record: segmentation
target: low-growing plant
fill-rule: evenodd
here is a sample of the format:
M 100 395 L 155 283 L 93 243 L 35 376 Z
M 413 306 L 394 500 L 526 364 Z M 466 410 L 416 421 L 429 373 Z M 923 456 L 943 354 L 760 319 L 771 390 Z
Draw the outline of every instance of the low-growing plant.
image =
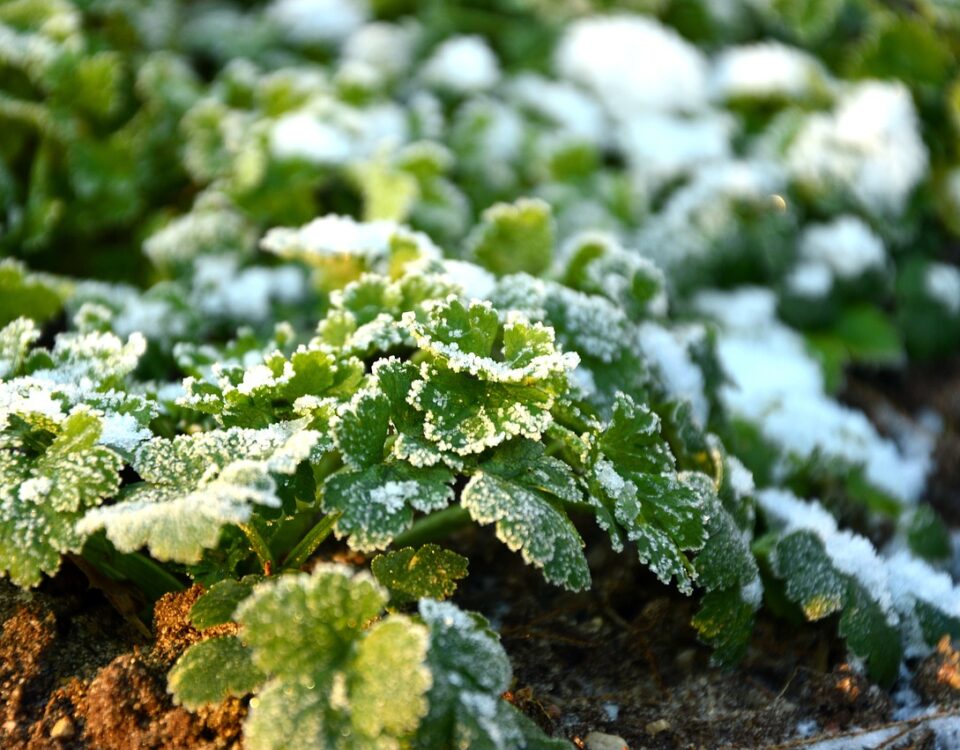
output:
M 252 748 L 561 748 L 500 696 L 511 686 L 510 662 L 486 620 L 449 602 L 471 566 L 453 547 L 459 531 L 482 526 L 551 584 L 579 592 L 592 586 L 587 540 L 636 557 L 664 584 L 700 600 L 691 624 L 725 667 L 744 656 L 758 611 L 799 622 L 832 618 L 852 657 L 875 680 L 890 685 L 905 658 L 925 653 L 945 634 L 960 637 L 960 593 L 942 567 L 951 552 L 946 529 L 931 507 L 918 503 L 930 465 L 930 437 L 899 421 L 878 427 L 834 397 L 850 364 L 883 369 L 953 353 L 960 338 L 960 272 L 942 254 L 958 228 L 950 213 L 960 202 L 951 148 L 932 145 L 957 126 L 942 62 L 960 51 L 955 14 L 923 5 L 938 33 L 878 2 L 742 4 L 738 24 L 702 3 L 683 19 L 674 3 L 647 4 L 690 38 L 710 43 L 711 57 L 651 16 L 581 14 L 583 3 L 495 4 L 481 13 L 470 3 L 341 3 L 340 27 L 302 25 L 284 0 L 265 7 L 168 3 L 162 35 L 144 4 L 16 0 L 0 5 L 0 253 L 0 346 L 0 573 L 27 589 L 56 574 L 64 560 L 138 586 L 151 601 L 195 581 L 206 588 L 190 615 L 203 638 L 182 655 L 168 676 L 174 700 L 192 710 L 230 696 L 250 699 L 243 740 Z M 333 542 L 361 553 L 371 573 L 323 563 Z M 924 52 L 915 68 L 882 53 L 900 43 Z M 646 50 L 673 62 L 667 71 L 622 61 Z M 835 36 L 860 30 L 849 59 L 836 60 Z M 483 19 L 522 18 L 501 33 Z M 770 33 L 801 46 L 751 41 Z

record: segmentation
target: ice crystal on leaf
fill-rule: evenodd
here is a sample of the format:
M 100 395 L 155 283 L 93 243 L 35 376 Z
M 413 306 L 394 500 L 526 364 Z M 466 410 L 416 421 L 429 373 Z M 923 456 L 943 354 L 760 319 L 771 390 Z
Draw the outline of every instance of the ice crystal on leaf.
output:
M 516 316 L 502 326 L 502 343 L 495 357 L 494 345 L 501 330 L 497 314 L 489 304 L 476 301 L 465 304 L 453 297 L 426 307 L 426 320 L 418 322 L 412 314 L 405 315 L 404 321 L 421 350 L 433 356 L 420 366 L 420 379 L 412 384 L 407 401 L 424 416 L 424 435 L 442 450 L 466 456 L 493 447 L 514 436 L 538 439 L 551 421 L 550 411 L 557 396 L 565 390 L 566 373 L 577 365 L 576 354 L 559 352 L 555 347 L 552 329 Z
M 567 515 L 564 503 L 579 503 L 582 497 L 574 475 L 566 464 L 545 454 L 542 444 L 517 438 L 501 448 L 479 466 L 462 492 L 461 503 L 477 523 L 486 524 L 495 523 L 497 536 L 512 550 L 519 550 L 527 562 L 541 568 L 547 580 L 574 590 L 586 589 L 590 583 L 590 574 L 582 548 L 584 544 L 576 528 Z
M 144 482 L 128 486 L 117 504 L 89 512 L 77 526 L 82 533 L 90 533 L 102 527 L 117 549 L 130 552 L 146 545 L 157 559 L 190 563 L 198 562 L 203 550 L 217 546 L 223 526 L 248 522 L 256 506 L 279 507 L 281 503 L 274 474 L 292 475 L 300 463 L 309 458 L 320 437 L 315 431 L 299 429 L 299 425 L 278 425 L 260 430 L 234 428 L 177 437 L 171 440 L 156 438 L 143 445 L 135 454 L 133 466 Z
M 38 584 L 43 573 L 52 574 L 59 569 L 61 553 L 79 551 L 86 533 L 73 526 L 87 509 L 114 495 L 119 488 L 122 459 L 109 449 L 98 444 L 102 423 L 95 413 L 84 407 L 76 407 L 58 424 L 35 411 L 9 415 L 4 430 L 0 435 L 0 570 L 18 585 L 26 587 Z
M 293 576 L 258 586 L 237 612 L 244 640 L 252 651 L 253 663 L 269 677 L 256 694 L 245 727 L 245 743 L 253 749 L 294 747 L 359 748 L 399 748 L 401 739 L 412 734 L 427 709 L 426 693 L 432 683 L 431 673 L 425 663 L 428 641 L 426 628 L 399 614 L 377 621 L 387 600 L 385 592 L 365 573 L 351 577 L 346 569 L 328 565 L 319 567 L 312 576 Z M 292 621 L 299 625 L 291 630 L 287 625 Z
M 774 572 L 785 580 L 787 595 L 801 607 L 809 620 L 817 620 L 840 611 L 839 631 L 855 656 L 867 659 L 871 675 L 879 681 L 889 683 L 896 675 L 902 654 L 923 654 L 934 645 L 942 633 L 960 633 L 960 592 L 947 577 L 934 571 L 928 564 L 903 551 L 886 560 L 878 554 L 869 540 L 850 531 L 839 529 L 833 516 L 817 503 L 804 502 L 785 490 L 766 489 L 757 494 L 761 508 L 778 531 L 770 554 Z

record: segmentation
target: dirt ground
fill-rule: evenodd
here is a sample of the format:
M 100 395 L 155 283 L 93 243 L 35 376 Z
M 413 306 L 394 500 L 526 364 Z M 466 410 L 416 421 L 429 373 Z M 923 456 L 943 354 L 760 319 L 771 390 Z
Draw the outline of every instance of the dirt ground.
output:
M 571 594 L 546 585 L 537 572 L 523 565 L 485 530 L 468 530 L 450 540 L 450 546 L 470 555 L 472 572 L 455 598 L 460 605 L 483 612 L 499 630 L 515 669 L 515 683 L 506 697 L 551 733 L 581 745 L 592 730 L 621 736 L 632 750 L 802 747 L 801 727 L 820 737 L 891 722 L 896 704 L 890 695 L 847 669 L 834 621 L 797 628 L 761 615 L 746 659 L 731 671 L 710 666 L 710 650 L 698 642 L 689 622 L 697 603 L 661 585 L 630 556 L 609 554 L 599 537 L 588 544 L 596 586 L 589 593 Z M 185 619 L 199 589 L 164 598 L 157 604 L 150 638 L 122 617 L 73 564 L 66 561 L 60 574 L 29 595 L 0 582 L 0 748 L 202 749 L 238 748 L 247 703 L 233 699 L 196 714 L 173 705 L 165 689 L 165 672 L 185 647 L 202 637 Z M 874 413 L 890 405 L 911 413 L 933 406 L 945 417 L 929 499 L 954 528 L 960 521 L 960 364 L 933 372 L 913 371 L 907 376 L 855 375 L 845 393 L 846 400 Z M 947 647 L 916 667 L 913 687 L 925 703 L 952 706 L 960 695 L 960 656 Z M 933 747 L 932 738 L 912 734 L 895 747 Z

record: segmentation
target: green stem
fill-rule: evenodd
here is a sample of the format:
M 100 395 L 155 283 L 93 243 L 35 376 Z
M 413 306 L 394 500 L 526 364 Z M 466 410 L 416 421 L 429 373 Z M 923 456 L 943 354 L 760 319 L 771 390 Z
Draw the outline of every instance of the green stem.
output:
M 237 525 L 246 536 L 258 558 L 264 570 L 265 574 L 269 575 L 274 565 L 274 560 L 268 545 L 257 529 L 250 523 Z
M 454 505 L 426 516 L 415 522 L 411 528 L 396 537 L 393 541 L 393 547 L 415 546 L 443 538 L 472 521 L 468 511 L 459 505 Z
M 335 512 L 326 515 L 314 525 L 288 555 L 283 565 L 284 569 L 293 570 L 300 568 L 333 530 L 335 523 L 340 518 L 341 512 Z

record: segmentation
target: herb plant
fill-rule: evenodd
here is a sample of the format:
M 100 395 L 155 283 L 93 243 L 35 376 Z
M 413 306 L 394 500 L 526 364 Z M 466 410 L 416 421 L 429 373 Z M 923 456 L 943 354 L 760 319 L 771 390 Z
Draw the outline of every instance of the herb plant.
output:
M 930 466 L 931 438 L 911 424 L 876 425 L 834 397 L 850 364 L 886 369 L 954 353 L 960 340 L 960 272 L 942 252 L 960 230 L 956 154 L 957 98 L 944 64 L 960 52 L 960 17 L 936 3 L 917 3 L 929 26 L 883 2 L 741 2 L 725 17 L 706 2 L 652 4 L 662 16 L 602 13 L 607 3 L 491 3 L 493 16 L 520 19 L 493 34 L 469 3 L 317 2 L 315 24 L 303 23 L 292 0 L 265 5 L 14 0 L 0 4 L 0 549 L 0 572 L 20 587 L 36 587 L 72 556 L 155 597 L 195 581 L 207 588 L 190 615 L 204 638 L 186 651 L 168 675 L 173 699 L 191 710 L 233 696 L 251 699 L 244 740 L 252 748 L 562 748 L 499 696 L 511 686 L 511 666 L 489 622 L 447 600 L 476 565 L 444 546 L 458 529 L 483 526 L 549 583 L 579 592 L 592 586 L 585 529 L 596 523 L 617 554 L 635 554 L 663 584 L 701 601 L 691 623 L 722 665 L 734 664 L 748 648 L 756 613 L 812 621 L 832 617 L 856 664 L 888 685 L 906 658 L 926 653 L 943 635 L 960 636 L 960 593 L 943 568 L 950 553 L 945 525 L 920 499 Z M 317 561 L 323 543 L 362 552 L 371 573 Z M 918 53 L 915 66 L 882 51 L 901 44 Z M 841 60 L 833 41 L 862 29 Z

